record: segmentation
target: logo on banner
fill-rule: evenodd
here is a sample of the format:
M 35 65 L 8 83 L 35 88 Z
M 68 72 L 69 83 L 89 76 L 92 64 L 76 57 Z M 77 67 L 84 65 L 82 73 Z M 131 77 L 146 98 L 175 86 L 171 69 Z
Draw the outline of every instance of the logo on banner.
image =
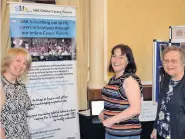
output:
M 15 9 L 15 11 L 23 11 L 27 12 L 28 10 L 28 8 L 22 5 L 18 6 L 16 6 Z
M 178 31 L 177 29 L 176 35 L 178 36 L 182 36 L 183 34 L 183 32 L 180 28 Z

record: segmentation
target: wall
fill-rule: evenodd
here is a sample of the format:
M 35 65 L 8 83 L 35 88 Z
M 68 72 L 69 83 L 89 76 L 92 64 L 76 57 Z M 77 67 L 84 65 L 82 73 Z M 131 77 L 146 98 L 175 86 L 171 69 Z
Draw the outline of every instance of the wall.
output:
M 153 39 L 165 40 L 169 40 L 169 26 L 185 25 L 185 0 L 152 0 L 138 0 L 140 1 L 134 0 L 107 0 L 107 48 L 108 46 L 107 53 L 107 64 L 109 61 L 111 48 L 116 44 L 122 43 L 127 44 L 133 49 L 134 54 L 138 69 L 137 73 L 143 81 L 152 81 L 152 66 L 153 44 Z M 110 75 L 107 76 L 110 77 Z

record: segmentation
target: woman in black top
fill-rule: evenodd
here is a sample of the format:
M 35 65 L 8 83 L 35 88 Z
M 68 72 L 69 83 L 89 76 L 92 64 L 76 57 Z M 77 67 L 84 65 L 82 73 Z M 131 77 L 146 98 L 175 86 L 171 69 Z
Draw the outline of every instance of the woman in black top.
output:
M 158 108 L 156 120 L 154 124 L 154 128 L 151 135 L 151 139 L 185 139 L 185 76 L 184 72 L 185 68 L 185 52 L 182 48 L 174 46 L 170 46 L 164 49 L 162 56 L 162 61 L 165 73 L 160 92 L 160 99 L 158 103 Z

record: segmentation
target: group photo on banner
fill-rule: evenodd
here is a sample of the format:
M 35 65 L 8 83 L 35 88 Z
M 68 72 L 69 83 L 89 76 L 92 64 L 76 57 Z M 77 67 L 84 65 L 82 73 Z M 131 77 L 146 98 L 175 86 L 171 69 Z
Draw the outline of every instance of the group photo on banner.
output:
M 77 86 L 76 63 L 76 7 L 63 6 L 35 4 L 17 3 L 9 3 L 10 7 L 10 26 L 11 48 L 23 48 L 31 54 L 32 64 L 28 74 L 28 79 L 26 86 L 31 102 L 31 108 L 29 109 L 27 118 L 29 131 L 32 139 L 80 139 L 79 126 L 77 95 Z
M 153 86 L 155 86 L 151 89 L 153 89 L 153 100 L 157 102 L 158 102 L 159 98 L 160 90 L 160 88 L 162 81 L 163 78 L 162 77 L 164 73 L 164 70 L 162 64 L 162 53 L 165 48 L 168 47 L 169 43 L 168 41 L 154 40 L 153 41 L 153 67 L 154 67 L 153 72 L 153 84 L 154 82 Z

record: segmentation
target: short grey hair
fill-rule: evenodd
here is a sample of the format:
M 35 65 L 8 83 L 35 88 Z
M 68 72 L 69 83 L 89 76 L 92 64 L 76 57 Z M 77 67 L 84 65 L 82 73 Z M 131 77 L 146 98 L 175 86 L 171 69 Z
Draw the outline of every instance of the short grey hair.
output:
M 185 50 L 183 48 L 173 45 L 171 46 L 169 46 L 164 49 L 162 53 L 162 60 L 164 60 L 164 55 L 168 53 L 168 52 L 175 51 L 179 52 L 180 53 L 180 57 L 182 61 L 183 64 L 185 64 Z

